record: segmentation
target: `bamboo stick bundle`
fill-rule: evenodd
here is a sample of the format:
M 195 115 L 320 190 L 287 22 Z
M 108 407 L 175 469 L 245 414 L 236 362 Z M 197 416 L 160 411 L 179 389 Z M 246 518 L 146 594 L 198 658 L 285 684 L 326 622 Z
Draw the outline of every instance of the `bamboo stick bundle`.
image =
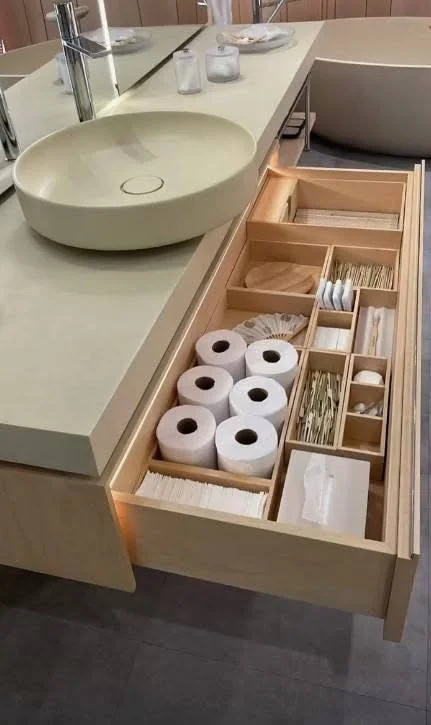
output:
M 330 446 L 334 445 L 337 416 L 340 402 L 341 384 L 341 374 L 319 370 L 310 370 L 307 376 L 298 416 L 297 440 L 317 445 Z
M 394 270 L 391 266 L 372 264 L 357 264 L 346 262 L 340 262 L 336 260 L 333 265 L 329 279 L 334 283 L 339 279 L 344 283 L 350 278 L 354 287 L 365 287 L 379 289 L 392 289 L 394 280 Z

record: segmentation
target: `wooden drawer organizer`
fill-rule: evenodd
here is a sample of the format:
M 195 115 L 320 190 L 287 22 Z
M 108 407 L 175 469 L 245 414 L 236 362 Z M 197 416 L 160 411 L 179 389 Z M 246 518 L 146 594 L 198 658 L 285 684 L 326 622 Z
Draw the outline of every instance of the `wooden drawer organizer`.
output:
M 284 171 L 270 169 L 250 216 L 241 220 L 204 293 L 194 309 L 141 420 L 124 461 L 111 482 L 115 504 L 134 563 L 384 618 L 386 638 L 400 639 L 417 559 L 411 550 L 397 573 L 400 538 L 399 499 L 418 482 L 412 474 L 400 479 L 401 414 L 402 396 L 393 392 L 402 385 L 405 365 L 413 365 L 404 343 L 408 324 L 417 332 L 417 304 L 407 316 L 406 300 L 412 289 L 418 290 L 418 267 L 411 264 L 411 249 L 418 245 L 420 208 L 421 173 L 368 172 L 295 169 Z M 261 312 L 299 312 L 310 317 L 308 329 L 294 342 L 300 353 L 299 371 L 291 394 L 277 462 L 270 482 L 156 460 L 154 430 L 163 412 L 173 404 L 177 378 L 192 363 L 195 340 L 207 330 L 230 327 Z M 367 528 L 365 539 L 277 524 L 276 515 L 289 455 L 294 448 L 328 450 L 333 454 L 370 460 L 372 469 Z M 356 288 L 353 313 L 321 312 L 312 289 L 308 295 L 245 289 L 244 278 L 253 264 L 262 260 L 306 261 L 321 268 L 322 277 L 329 273 L 335 259 L 365 262 L 378 260 L 394 269 L 392 289 L 379 291 Z M 168 504 L 134 495 L 147 469 L 252 490 L 269 490 L 270 496 L 263 521 Z M 333 447 L 310 446 L 295 439 L 298 408 L 308 368 L 337 371 L 341 376 L 341 392 Z M 397 309 L 393 359 L 366 358 L 353 354 L 356 323 L 361 303 L 371 304 L 376 296 Z M 385 383 L 377 391 L 385 403 L 381 419 L 362 418 L 350 411 L 360 392 L 368 402 L 372 392 L 352 381 L 353 374 L 363 366 L 382 371 Z M 286 205 L 292 211 L 296 203 L 305 207 L 356 211 L 357 226 L 346 228 L 284 222 Z M 351 329 L 351 348 L 346 354 L 313 350 L 313 332 L 318 324 L 330 325 L 333 317 L 334 324 Z M 371 227 L 369 211 L 394 215 L 398 220 L 393 229 Z M 408 510 L 408 520 L 404 518 L 402 532 L 416 530 L 417 522 Z M 136 461 L 131 475 L 130 458 Z
M 293 178 L 275 170 L 271 170 L 267 178 L 266 183 L 252 214 L 252 220 L 257 221 L 331 227 L 403 230 L 406 188 L 402 182 L 392 181 L 373 181 L 357 179 L 339 179 L 335 177 Z
M 131 563 L 373 616 L 385 620 L 384 637 L 395 640 L 401 638 L 419 554 L 421 305 L 423 172 L 418 166 L 410 173 L 313 169 L 268 170 L 255 202 L 231 229 L 225 245 L 201 287 L 124 436 L 103 475 L 97 479 L 0 463 L 0 563 L 130 591 L 136 586 Z M 193 361 L 195 342 L 206 330 L 234 326 L 259 312 L 298 312 L 310 318 L 308 326 L 294 342 L 300 354 L 300 366 L 291 396 L 272 480 L 235 477 L 216 471 L 179 467 L 156 459 L 155 430 L 162 413 L 174 402 L 177 378 Z M 336 371 L 340 376 L 340 397 L 330 451 L 336 455 L 364 458 L 372 463 L 366 539 L 277 523 L 276 516 L 290 450 L 305 445 L 297 440 L 296 416 L 307 369 L 314 367 Z M 356 289 L 353 313 L 323 313 L 318 310 L 312 288 L 308 295 L 245 289 L 245 272 L 255 260 L 310 260 L 326 274 L 345 251 L 350 260 L 369 259 L 370 251 L 394 267 L 393 289 Z M 135 494 L 148 468 L 268 493 L 269 499 L 262 521 L 147 499 Z M 370 358 L 353 352 L 360 304 L 371 305 L 382 302 L 396 310 L 395 338 L 392 359 Z M 360 228 L 279 222 L 289 196 L 296 187 L 299 208 L 362 212 L 354 217 Z M 351 331 L 351 349 L 343 353 L 313 349 L 315 326 L 331 324 L 331 320 Z M 385 401 L 381 420 L 357 419 L 351 410 L 357 401 L 366 402 L 377 392 Z M 373 391 L 352 381 L 355 371 L 372 367 L 383 374 L 384 385 Z M 397 229 L 371 228 L 369 212 L 398 216 Z

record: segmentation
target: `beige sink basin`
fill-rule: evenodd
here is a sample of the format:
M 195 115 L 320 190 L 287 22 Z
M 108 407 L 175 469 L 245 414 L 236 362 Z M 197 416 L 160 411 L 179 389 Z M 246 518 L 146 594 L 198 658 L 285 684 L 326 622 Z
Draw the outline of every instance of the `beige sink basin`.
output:
M 257 180 L 255 140 L 245 128 L 228 120 L 206 114 L 174 112 L 152 112 L 112 116 L 70 127 L 40 140 L 25 151 L 15 164 L 14 181 L 24 214 L 30 226 L 47 238 L 66 245 L 99 250 L 128 250 L 155 247 L 177 242 L 200 235 L 233 218 L 244 209 L 255 191 Z

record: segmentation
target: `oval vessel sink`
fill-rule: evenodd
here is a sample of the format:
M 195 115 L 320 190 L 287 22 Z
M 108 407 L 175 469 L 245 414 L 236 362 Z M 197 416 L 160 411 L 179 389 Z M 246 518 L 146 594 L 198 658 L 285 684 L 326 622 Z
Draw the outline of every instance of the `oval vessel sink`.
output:
M 248 130 L 229 120 L 205 114 L 181 112 L 151 112 L 106 117 L 67 128 L 40 140 L 23 152 L 15 164 L 14 181 L 23 212 L 30 226 L 47 238 L 66 245 L 97 250 L 129 250 L 155 247 L 177 242 L 200 235 L 230 220 L 243 210 L 252 197 L 257 185 L 256 142 Z

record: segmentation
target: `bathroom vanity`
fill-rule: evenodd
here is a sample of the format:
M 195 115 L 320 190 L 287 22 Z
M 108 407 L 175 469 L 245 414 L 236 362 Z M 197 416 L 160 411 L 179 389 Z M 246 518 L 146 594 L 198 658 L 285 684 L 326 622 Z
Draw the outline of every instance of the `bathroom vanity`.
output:
M 119 101 L 114 113 L 162 109 L 207 111 L 242 122 L 256 137 L 261 174 L 255 197 L 239 219 L 196 240 L 162 250 L 125 255 L 102 255 L 54 246 L 28 229 L 14 196 L 0 205 L 2 261 L 3 355 L 0 395 L 2 401 L 0 450 L 0 563 L 133 592 L 135 583 L 132 565 L 150 567 L 384 619 L 384 637 L 397 641 L 401 638 L 419 555 L 421 298 L 424 169 L 417 165 L 412 172 L 309 169 L 279 166 L 277 134 L 313 64 L 313 48 L 321 23 L 297 25 L 298 44 L 286 52 L 286 73 L 277 72 L 282 54 L 243 58 L 242 91 L 234 96 L 229 86 L 218 86 L 189 100 L 175 95 L 170 68 L 166 66 L 135 93 Z M 193 363 L 195 342 L 205 331 L 231 327 L 264 311 L 301 313 L 309 323 L 295 344 L 300 360 L 271 480 L 235 475 L 235 487 L 269 494 L 262 521 L 167 503 L 135 495 L 147 470 L 231 486 L 231 474 L 161 461 L 155 443 L 155 428 L 162 414 L 175 402 L 177 377 Z M 369 461 L 371 470 L 365 538 L 277 523 L 276 515 L 291 450 L 312 450 Z M 353 312 L 321 312 L 314 290 L 306 294 L 249 290 L 243 282 L 252 262 L 261 261 L 298 261 L 306 259 L 327 276 L 338 262 L 382 263 L 393 270 L 386 288 L 355 287 Z M 325 447 L 302 442 L 298 435 L 298 414 L 307 374 L 312 368 L 340 373 L 341 391 L 334 443 Z M 360 308 L 371 305 L 395 310 L 393 354 L 387 358 L 354 353 Z M 354 413 L 354 403 L 368 392 L 352 379 L 363 369 L 381 373 L 382 415 L 375 419 Z M 316 327 L 333 325 L 350 330 L 348 351 L 330 352 L 314 348 Z M 212 41 L 210 28 L 192 42 L 199 52 Z M 334 220 L 348 210 L 349 224 L 340 227 Z

